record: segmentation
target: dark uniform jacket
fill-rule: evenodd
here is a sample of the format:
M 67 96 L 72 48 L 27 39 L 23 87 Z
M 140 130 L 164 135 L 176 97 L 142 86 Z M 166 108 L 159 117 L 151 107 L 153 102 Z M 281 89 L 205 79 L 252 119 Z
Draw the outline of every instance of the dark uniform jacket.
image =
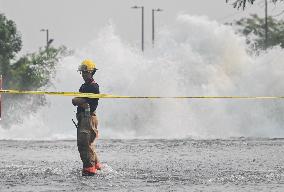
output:
M 90 83 L 86 83 L 82 84 L 79 90 L 79 92 L 84 93 L 93 93 L 97 94 L 101 93 L 99 91 L 99 86 L 93 79 Z M 90 110 L 91 114 L 95 112 L 98 105 L 98 100 L 100 99 L 94 98 L 83 98 L 86 99 L 88 103 L 90 106 Z M 77 109 L 77 113 L 83 112 L 84 110 L 84 108 L 78 106 Z

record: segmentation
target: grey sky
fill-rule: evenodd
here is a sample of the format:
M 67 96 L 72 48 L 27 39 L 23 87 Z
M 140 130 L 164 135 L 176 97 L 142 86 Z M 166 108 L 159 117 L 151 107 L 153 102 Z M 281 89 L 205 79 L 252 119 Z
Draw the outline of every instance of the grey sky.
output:
M 151 8 L 161 8 L 165 11 L 157 14 L 156 21 L 157 27 L 164 25 L 169 25 L 174 22 L 178 13 L 183 13 L 195 15 L 206 15 L 211 19 L 217 20 L 222 23 L 231 21 L 238 18 L 257 12 L 260 16 L 264 16 L 264 1 L 260 0 L 256 1 L 255 6 L 250 6 L 244 11 L 234 9 L 230 4 L 226 4 L 224 0 L 0 0 L 0 12 L 5 14 L 8 18 L 15 21 L 19 30 L 22 35 L 24 45 L 23 50 L 24 53 L 34 51 L 45 44 L 45 33 L 39 31 L 42 28 L 48 28 L 50 31 L 50 37 L 55 39 L 54 44 L 59 45 L 63 44 L 72 49 L 83 47 L 87 43 L 94 38 L 94 35 L 110 20 L 115 24 L 116 31 L 123 40 L 131 42 L 140 40 L 140 36 L 141 14 L 140 10 L 130 9 L 132 5 L 141 5 L 145 6 L 145 40 L 150 41 L 151 37 Z M 280 13 L 280 4 L 275 8 L 274 4 L 270 4 L 269 12 L 275 14 Z

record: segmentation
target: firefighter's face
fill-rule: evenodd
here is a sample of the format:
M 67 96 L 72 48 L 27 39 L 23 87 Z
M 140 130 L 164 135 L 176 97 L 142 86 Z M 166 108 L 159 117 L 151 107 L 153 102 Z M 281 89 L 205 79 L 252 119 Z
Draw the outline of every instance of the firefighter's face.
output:
M 85 82 L 86 82 L 92 78 L 92 73 L 89 71 L 82 71 L 82 76 Z

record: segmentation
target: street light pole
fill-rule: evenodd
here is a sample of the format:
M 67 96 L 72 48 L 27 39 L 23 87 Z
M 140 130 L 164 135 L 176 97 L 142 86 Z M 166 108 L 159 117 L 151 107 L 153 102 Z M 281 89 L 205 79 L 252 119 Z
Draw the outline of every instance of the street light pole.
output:
M 144 50 L 144 6 L 134 6 L 130 8 L 136 9 L 140 9 L 141 7 L 142 19 L 141 25 L 142 23 L 141 30 L 142 28 L 141 36 L 142 34 L 141 43 L 142 53 Z
M 46 36 L 47 48 L 49 44 L 49 31 L 50 30 L 46 29 Z
M 265 0 L 265 50 L 267 48 L 268 44 L 268 9 L 267 0 Z
M 162 11 L 163 10 L 159 8 L 157 9 L 152 9 L 152 45 L 154 48 L 155 34 L 155 15 L 154 17 L 155 11 L 158 12 Z
M 152 47 L 154 47 L 154 35 L 155 31 L 154 26 L 155 28 L 154 21 L 154 14 L 155 10 L 153 8 L 152 11 Z
M 49 30 L 47 29 L 42 29 L 39 31 L 44 32 L 46 31 L 46 49 L 48 47 L 49 37 Z
M 141 25 L 142 31 L 142 51 L 144 51 L 144 6 L 142 6 L 142 27 Z
M 54 40 L 55 39 L 49 39 L 49 30 L 47 29 L 42 29 L 39 31 L 43 32 L 46 31 L 46 49 L 48 49 L 50 45 Z

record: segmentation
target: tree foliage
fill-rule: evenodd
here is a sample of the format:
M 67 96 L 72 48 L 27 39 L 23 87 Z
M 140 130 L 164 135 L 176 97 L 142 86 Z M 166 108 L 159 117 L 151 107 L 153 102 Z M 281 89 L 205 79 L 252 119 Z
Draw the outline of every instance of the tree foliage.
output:
M 233 3 L 233 7 L 238 9 L 242 7 L 244 10 L 247 4 L 248 3 L 252 4 L 256 1 L 254 0 L 233 0 L 232 1 L 234 1 Z M 280 1 L 284 1 L 282 0 L 271 0 L 271 2 L 275 3 Z M 230 0 L 226 0 L 226 3 L 228 3 Z
M 22 56 L 21 58 L 10 66 L 10 70 L 5 74 L 5 87 L 12 89 L 26 89 L 24 90 L 37 89 L 49 85 L 51 78 L 55 75 L 55 71 L 56 65 L 62 57 L 70 53 L 65 49 L 67 48 L 63 46 L 56 49 L 56 48 L 51 47 L 47 50 L 41 50 L 37 53 L 33 53 Z
M 0 51 L 1 55 L 6 57 L 9 59 L 13 59 L 16 53 L 20 51 L 22 46 L 21 36 L 20 35 L 16 28 L 16 24 L 11 20 L 9 20 L 2 14 L 0 14 Z
M 258 16 L 254 14 L 247 18 L 243 18 L 235 22 L 234 25 L 239 26 L 239 32 L 245 35 L 249 44 L 253 43 L 256 50 L 263 49 L 274 46 L 279 45 L 283 48 L 284 48 L 284 21 L 280 20 L 277 20 L 271 17 L 268 17 L 268 36 L 267 43 L 266 45 L 265 38 L 265 19 L 263 18 L 258 17 Z
M 37 53 L 33 53 L 22 56 L 22 57 L 10 66 L 10 70 L 4 75 L 4 89 L 28 90 L 32 90 L 43 89 L 51 85 L 50 80 L 55 75 L 56 69 L 57 64 L 61 58 L 69 53 L 65 47 L 61 47 L 57 49 L 51 47 L 47 50 L 41 50 Z M 20 123 L 23 121 L 23 117 L 27 114 L 31 114 L 32 112 L 36 112 L 39 108 L 47 103 L 45 95 L 5 95 L 3 105 L 3 118 L 1 123 L 7 128 L 16 123 Z M 14 114 L 18 117 L 16 118 L 8 114 Z M 18 113 L 20 110 L 20 114 Z
M 55 74 L 56 70 L 56 66 L 60 59 L 70 53 L 65 46 L 57 48 L 51 46 L 45 49 L 41 49 L 37 52 L 24 55 L 17 59 L 16 58 L 16 54 L 21 50 L 22 46 L 21 35 L 17 30 L 16 25 L 13 21 L 9 20 L 2 14 L 0 14 L 0 73 L 3 77 L 4 81 L 3 86 L 4 89 L 33 90 L 41 89 L 51 85 L 50 80 Z M 30 112 L 35 111 L 41 106 L 47 103 L 44 95 L 37 96 L 21 95 L 5 95 L 3 105 L 4 110 L 3 117 L 1 124 L 4 124 L 6 128 L 10 125 L 16 122 L 21 122 L 23 114 L 30 114 Z M 14 114 L 21 109 L 21 114 L 17 114 L 17 118 L 8 114 Z
M 14 58 L 16 54 L 17 53 L 21 50 L 22 46 L 21 36 L 17 30 L 16 25 L 12 20 L 8 20 L 3 14 L 0 14 L 0 72 L 1 74 L 5 73 L 10 70 L 9 69 L 9 64 L 10 60 Z

